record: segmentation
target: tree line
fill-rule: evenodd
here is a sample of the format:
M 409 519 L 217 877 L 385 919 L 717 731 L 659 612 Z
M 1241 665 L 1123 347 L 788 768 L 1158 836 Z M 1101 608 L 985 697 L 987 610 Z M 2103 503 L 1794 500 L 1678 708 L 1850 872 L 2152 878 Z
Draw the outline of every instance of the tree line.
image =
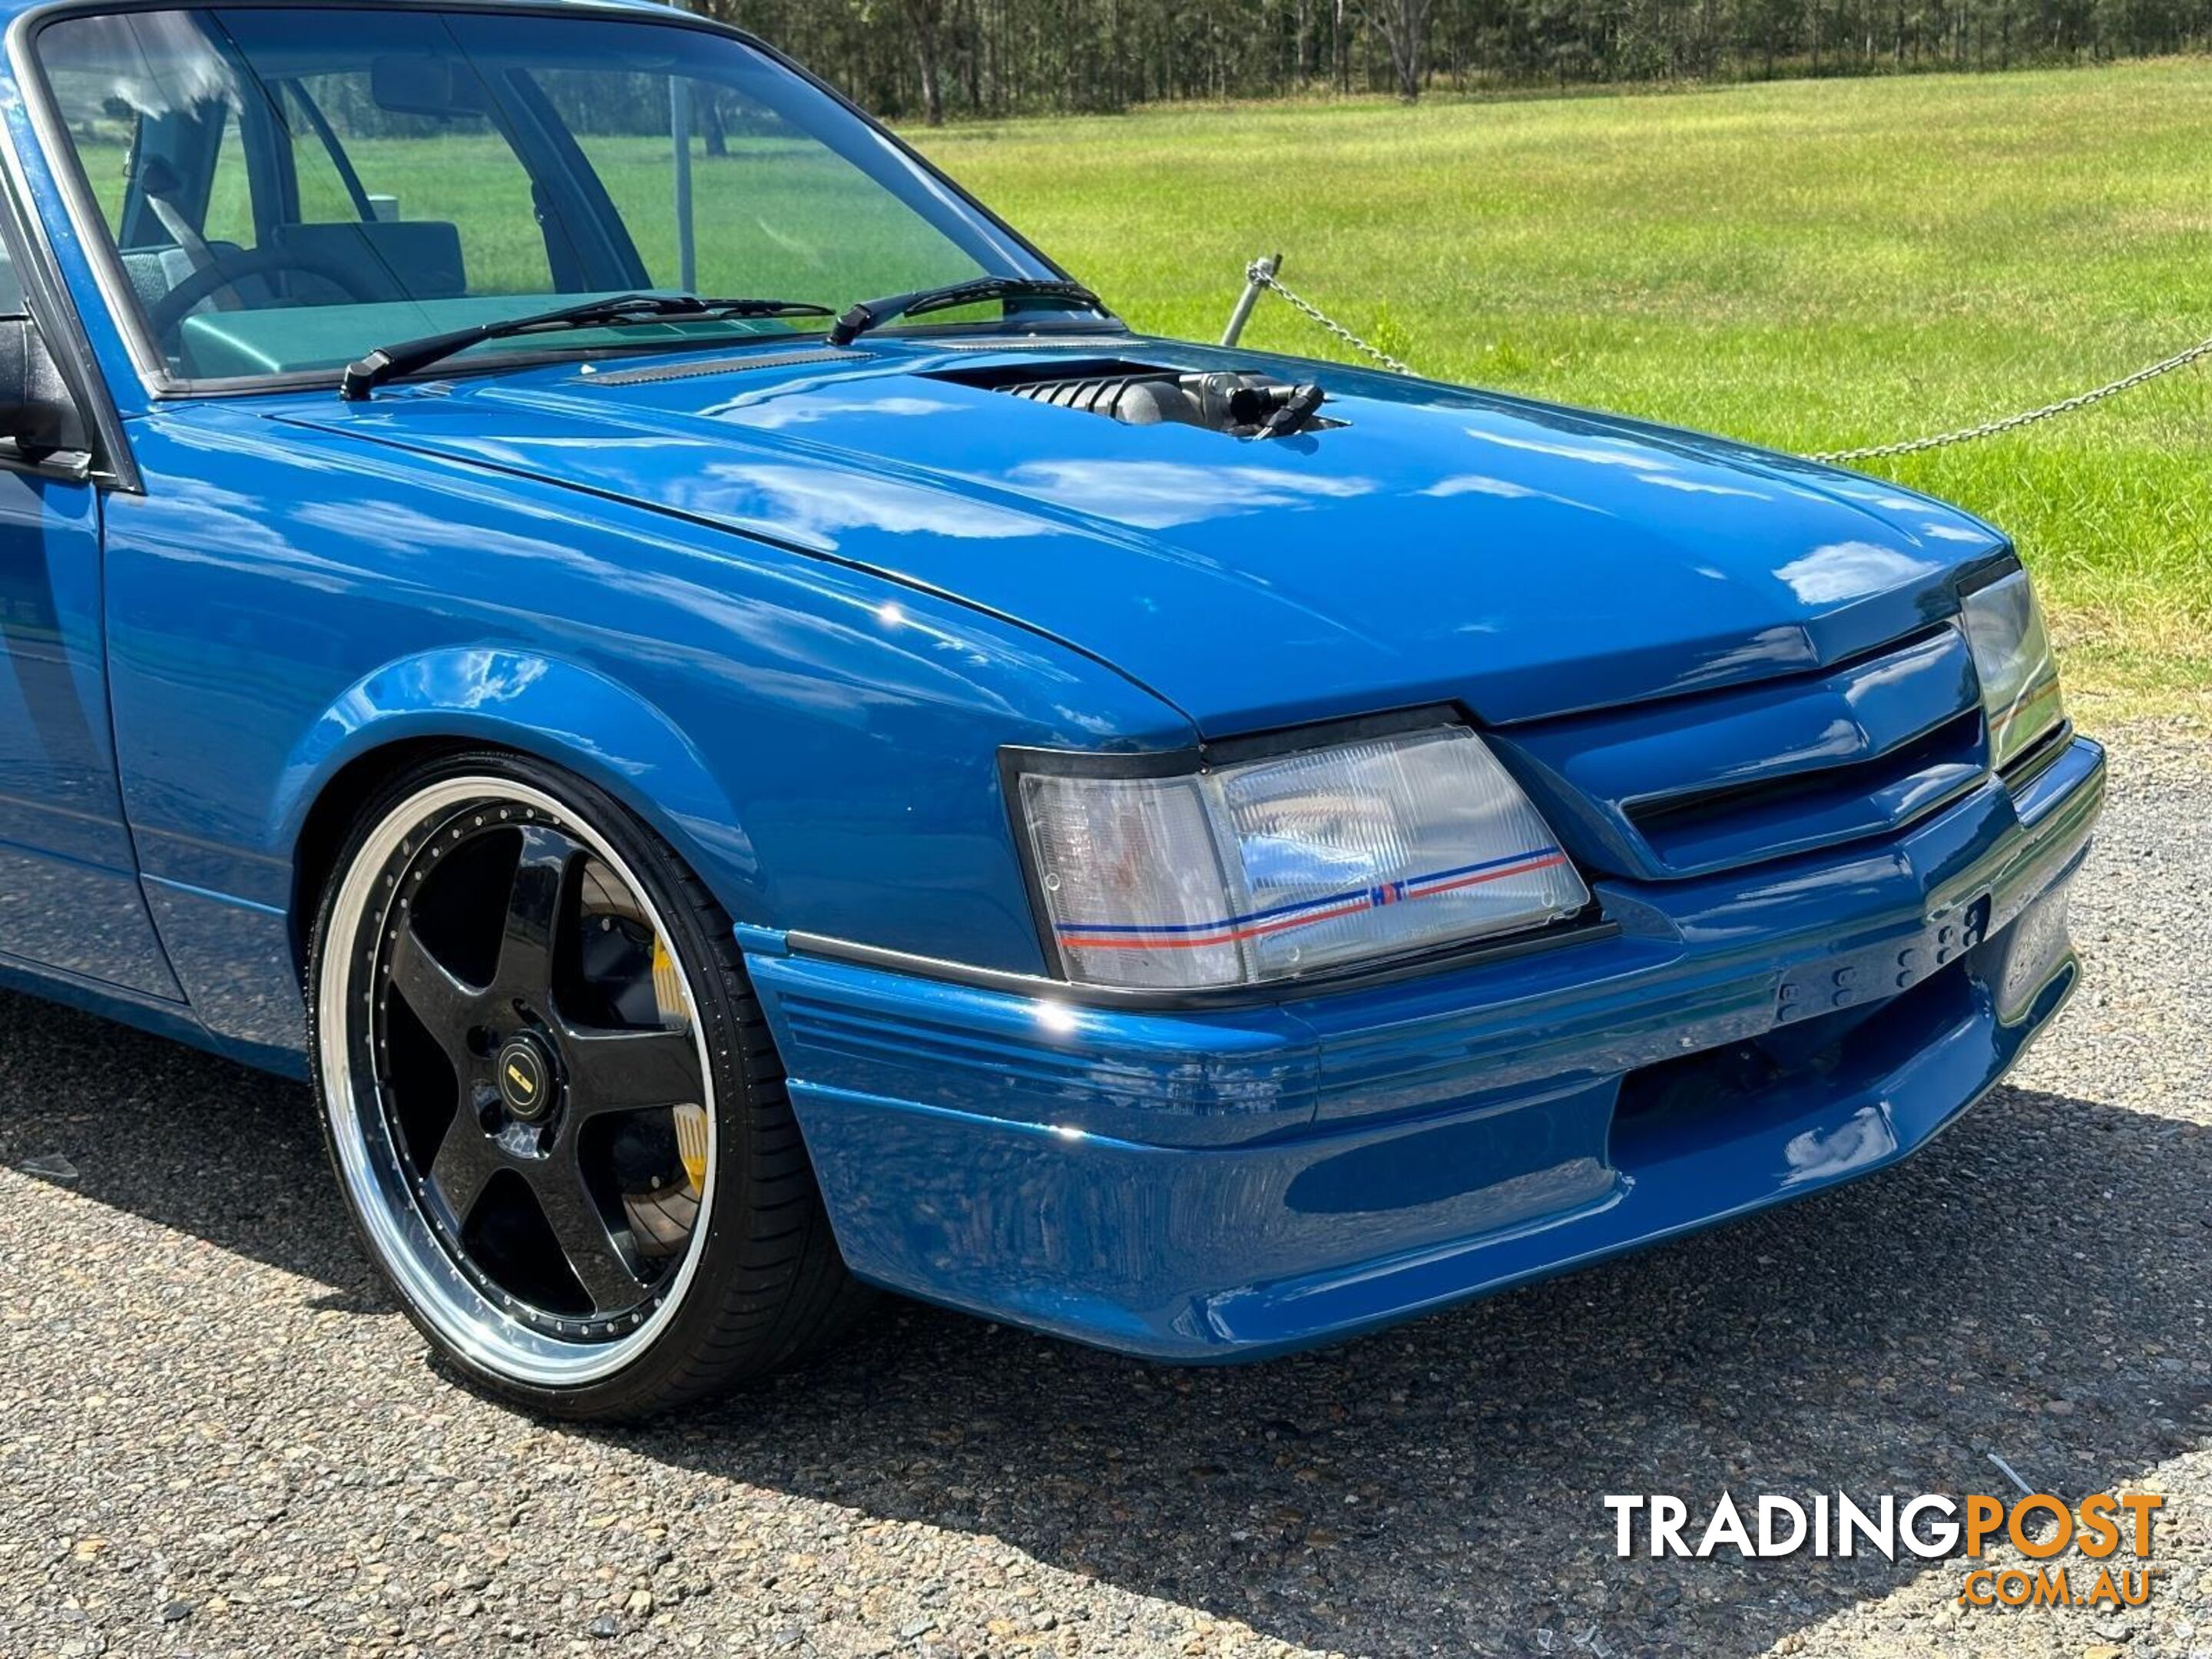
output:
M 1389 92 L 1412 100 L 1425 93 L 1647 82 L 2002 69 L 2201 50 L 2212 37 L 2212 0 L 687 0 L 696 9 L 747 28 L 790 52 L 879 115 L 924 121 L 1038 112 L 1113 112 L 1146 102 Z

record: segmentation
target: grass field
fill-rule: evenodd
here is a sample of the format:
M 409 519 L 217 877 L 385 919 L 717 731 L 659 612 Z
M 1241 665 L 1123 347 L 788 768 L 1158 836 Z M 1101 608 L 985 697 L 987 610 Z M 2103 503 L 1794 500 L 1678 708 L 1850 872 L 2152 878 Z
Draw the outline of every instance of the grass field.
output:
M 2069 72 L 1784 84 L 1648 95 L 1496 103 L 1280 105 L 981 125 L 909 136 L 1144 328 L 1200 338 L 1217 336 L 1250 255 L 1282 249 L 1289 283 L 1433 376 L 1646 416 L 1798 450 L 1831 449 L 1948 428 L 2074 393 L 2212 334 L 2212 63 L 2170 61 Z M 2014 532 L 2056 613 L 2077 710 L 2094 725 L 2147 709 L 2212 713 L 2212 363 L 2027 432 L 1879 468 L 1969 507 Z M 1334 343 L 1270 298 L 1247 337 L 1255 345 L 1328 356 Z

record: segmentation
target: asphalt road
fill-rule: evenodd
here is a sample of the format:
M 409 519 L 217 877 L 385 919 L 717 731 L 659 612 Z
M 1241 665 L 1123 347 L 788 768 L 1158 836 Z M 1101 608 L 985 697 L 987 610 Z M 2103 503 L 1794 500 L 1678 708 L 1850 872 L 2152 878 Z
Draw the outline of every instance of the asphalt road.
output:
M 329 1185 L 304 1090 L 25 1000 L 0 998 L 0 1653 L 302 1654 L 338 1651 L 1165 1656 L 1249 1652 L 2212 1656 L 2212 1052 L 2203 902 L 2212 890 L 2212 768 L 2200 740 L 2146 728 L 2122 735 L 2113 812 L 2075 905 L 2090 984 L 2020 1078 L 1911 1165 L 1747 1224 L 1320 1355 L 1234 1371 L 1156 1370 L 911 1306 L 889 1305 L 855 1344 L 805 1373 L 655 1429 L 600 1433 L 549 1427 L 465 1393 L 441 1375 L 358 1257 Z M 2137 1612 L 1962 1611 L 1956 1562 L 1615 1560 L 1601 1494 L 1941 1491 L 2000 1490 L 1991 1455 L 2066 1497 L 2122 1486 L 2167 1494 L 2153 1601 Z M 60 1154 L 74 1180 L 28 1172 Z

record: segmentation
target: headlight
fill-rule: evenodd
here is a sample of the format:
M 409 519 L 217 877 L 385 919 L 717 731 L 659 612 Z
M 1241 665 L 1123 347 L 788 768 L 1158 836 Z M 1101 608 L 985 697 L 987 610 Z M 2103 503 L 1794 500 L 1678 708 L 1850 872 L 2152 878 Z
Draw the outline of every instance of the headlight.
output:
M 2063 720 L 2063 701 L 2044 621 L 2027 573 L 2018 570 L 1965 597 L 1963 619 L 1979 680 L 1990 735 L 1992 766 L 2001 769 Z
M 1253 984 L 1347 963 L 1540 926 L 1581 910 L 1589 894 L 1541 817 L 1471 730 L 1444 726 L 1170 776 L 1109 776 L 1024 771 L 1018 795 L 1047 921 L 1069 978 L 1105 987 L 1181 989 Z

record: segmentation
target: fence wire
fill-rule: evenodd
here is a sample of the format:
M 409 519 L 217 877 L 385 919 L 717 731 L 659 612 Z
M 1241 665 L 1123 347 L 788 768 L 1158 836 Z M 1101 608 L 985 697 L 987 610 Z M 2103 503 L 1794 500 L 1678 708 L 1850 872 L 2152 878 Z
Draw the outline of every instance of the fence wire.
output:
M 1972 426 L 1911 439 L 1850 449 L 1812 453 L 1806 458 L 1823 463 L 1843 464 L 1930 451 L 1997 435 L 2093 405 L 2212 356 L 2212 338 L 2208 338 L 2107 384 L 2039 407 Z M 1244 273 L 1250 289 L 1271 291 L 1321 328 L 1358 352 L 1395 373 L 1410 376 L 1416 373 L 1403 362 L 1370 343 L 1281 283 L 1276 273 L 1274 258 L 1255 261 Z

